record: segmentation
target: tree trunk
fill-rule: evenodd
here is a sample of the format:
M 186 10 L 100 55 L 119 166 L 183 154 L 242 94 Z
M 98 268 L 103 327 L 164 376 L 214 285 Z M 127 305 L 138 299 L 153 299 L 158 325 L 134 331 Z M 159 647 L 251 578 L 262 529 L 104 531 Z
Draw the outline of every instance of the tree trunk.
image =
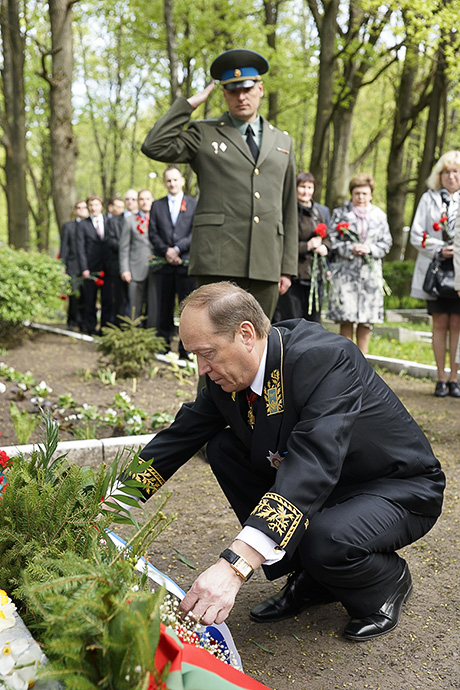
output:
M 164 0 L 164 12 L 166 32 L 167 51 L 169 60 L 170 70 L 171 104 L 175 101 L 177 97 L 181 95 L 181 90 L 178 77 L 179 69 L 179 62 L 177 48 L 177 41 L 176 32 L 173 14 L 173 0 Z
M 443 103 L 447 94 L 448 82 L 446 74 L 445 42 L 439 46 L 437 53 L 436 71 L 430 98 L 429 112 L 426 126 L 424 148 L 422 160 L 418 172 L 418 180 L 415 194 L 414 205 L 414 214 L 420 199 L 426 188 L 426 181 L 432 169 L 436 158 L 440 157 L 441 153 L 439 146 L 439 124 L 442 120 L 441 114 Z
M 330 173 L 328 177 L 328 182 L 326 198 L 326 205 L 332 209 L 342 205 L 346 201 L 349 196 L 348 187 L 350 177 L 349 158 L 349 153 L 352 129 L 354 107 L 356 98 L 344 108 L 338 107 L 335 111 L 333 119 L 334 145 L 331 160 Z
M 397 97 L 390 150 L 387 166 L 387 215 L 391 233 L 393 238 L 393 245 L 388 256 L 388 260 L 399 260 L 403 243 L 404 212 L 409 181 L 406 177 L 404 170 L 405 143 L 415 124 L 417 118 L 423 106 L 421 101 L 417 104 L 415 103 L 416 93 L 415 83 L 419 64 L 419 56 L 417 47 L 408 42 Z
M 5 159 L 4 166 L 6 182 L 4 188 L 7 202 L 8 218 L 8 243 L 17 248 L 26 248 L 29 242 L 28 205 L 26 186 L 27 154 L 26 149 L 26 133 L 24 87 L 24 58 L 25 42 L 20 30 L 20 10 L 18 0 L 3 0 L 0 6 L 0 18 L 3 52 L 2 86 L 3 90 L 4 110 L 1 114 L 3 133 L 1 142 L 5 150 Z
M 53 202 L 57 221 L 59 228 L 70 219 L 77 198 L 75 178 L 75 168 L 77 153 L 77 146 L 72 125 L 72 87 L 73 63 L 72 8 L 73 0 L 48 0 L 51 31 L 52 55 L 52 77 L 47 79 L 50 85 L 50 133 L 52 178 L 51 176 Z
M 264 0 L 265 22 L 265 26 L 268 27 L 267 38 L 267 42 L 272 51 L 272 54 L 275 54 L 276 48 L 276 32 L 278 17 L 278 11 L 282 0 Z M 278 114 L 278 89 L 268 92 L 268 108 L 267 119 L 276 125 Z M 277 69 L 272 67 L 271 72 L 272 76 L 276 76 Z
M 325 163 L 327 159 L 327 148 L 329 128 L 331 123 L 333 104 L 334 75 L 336 66 L 335 46 L 336 36 L 337 18 L 340 4 L 339 0 L 331 0 L 326 4 L 322 16 L 318 12 L 317 0 L 308 0 L 308 4 L 315 20 L 320 38 L 320 57 L 315 124 L 310 163 L 310 170 L 316 179 L 316 198 L 320 199 L 324 182 Z

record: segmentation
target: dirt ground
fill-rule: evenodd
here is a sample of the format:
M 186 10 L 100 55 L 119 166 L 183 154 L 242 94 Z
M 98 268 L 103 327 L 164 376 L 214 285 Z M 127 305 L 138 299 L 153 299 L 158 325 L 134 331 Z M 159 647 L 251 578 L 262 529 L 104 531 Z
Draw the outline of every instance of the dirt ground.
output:
M 404 608 L 399 627 L 394 632 L 372 642 L 354 643 L 343 638 L 340 633 L 347 621 L 346 613 L 339 603 L 319 606 L 290 621 L 261 626 L 248 619 L 248 610 L 284 584 L 284 578 L 276 583 L 268 583 L 259 572 L 242 588 L 228 622 L 247 673 L 274 690 L 302 689 L 407 690 L 435 687 L 439 690 L 460 688 L 460 599 L 459 595 L 460 449 L 459 400 L 433 397 L 433 383 L 385 373 L 384 378 L 402 400 L 428 436 L 448 478 L 444 510 L 434 529 L 424 538 L 402 551 L 410 566 L 414 583 L 414 593 Z M 153 545 L 149 557 L 154 564 L 175 579 L 186 590 L 200 571 L 213 563 L 223 547 L 228 546 L 238 529 L 238 523 L 205 462 L 199 458 L 194 458 L 168 482 L 166 489 L 173 492 L 166 509 L 178 517 Z M 89 382 L 75 372 L 84 369 L 95 372 L 98 366 L 95 345 L 48 334 L 39 334 L 20 347 L 0 356 L 0 360 L 23 372 L 30 369 L 39 381 L 43 379 L 53 388 L 52 400 L 69 391 L 77 401 L 109 406 L 115 391 L 126 390 L 138 406 L 150 411 L 175 411 L 182 402 L 193 397 L 195 385 L 180 382 L 163 364 L 156 378 L 138 380 L 136 394 L 131 391 L 131 382 L 117 383 L 115 387 L 104 386 L 95 375 Z M 11 383 L 6 382 L 7 391 L 0 396 L 0 429 L 2 447 L 14 443 L 15 439 L 8 409 Z M 181 560 L 179 554 L 197 567 L 195 571 Z

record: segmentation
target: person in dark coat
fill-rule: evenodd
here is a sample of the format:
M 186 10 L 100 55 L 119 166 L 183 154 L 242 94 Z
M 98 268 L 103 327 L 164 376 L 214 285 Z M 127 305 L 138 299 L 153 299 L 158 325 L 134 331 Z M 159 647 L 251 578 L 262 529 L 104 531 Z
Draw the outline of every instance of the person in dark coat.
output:
M 65 268 L 65 273 L 71 277 L 71 283 L 72 293 L 69 298 L 67 321 L 67 326 L 69 330 L 80 329 L 83 323 L 83 299 L 81 287 L 82 282 L 80 265 L 77 246 L 77 236 L 80 221 L 88 217 L 89 213 L 86 201 L 82 199 L 75 204 L 74 211 L 75 219 L 64 224 L 61 233 L 61 242 L 59 256 Z
M 237 591 L 262 563 L 269 580 L 290 572 L 285 588 L 251 610 L 251 617 L 258 622 L 275 621 L 297 615 L 310 605 L 339 600 L 351 616 L 343 635 L 355 641 L 371 639 L 393 630 L 399 622 L 402 607 L 413 589 L 408 564 L 396 551 L 424 536 L 434 525 L 441 511 L 445 477 L 427 439 L 407 410 L 351 341 L 325 330 L 318 324 L 299 319 L 272 326 L 251 294 L 226 281 L 197 288 L 181 306 L 180 335 L 186 348 L 197 356 L 199 373 L 208 379 L 194 402 L 183 405 L 171 426 L 157 434 L 141 452 L 141 457 L 153 463 L 137 477 L 144 485 L 143 494 L 146 500 L 207 441 L 207 453 L 211 468 L 243 527 L 229 548 L 223 551 L 216 563 L 197 578 L 181 604 L 181 610 L 206 624 L 223 622 L 233 605 Z
M 89 335 L 99 334 L 100 330 L 97 326 L 97 303 L 98 293 L 100 293 L 101 317 L 100 328 L 110 322 L 112 297 L 110 281 L 104 279 L 108 268 L 109 253 L 106 241 L 108 219 L 103 214 L 103 201 L 99 196 L 91 195 L 87 201 L 90 217 L 81 221 L 77 238 L 78 255 L 83 279 L 84 320 L 83 329 Z
M 321 322 L 321 308 L 328 271 L 327 257 L 331 249 L 332 244 L 327 231 L 327 225 L 330 219 L 330 213 L 328 208 L 317 203 L 313 199 L 317 182 L 311 172 L 299 172 L 296 177 L 299 240 L 298 247 L 298 266 L 297 277 L 293 278 L 291 286 L 287 292 L 279 297 L 277 308 L 272 322 L 293 318 L 304 318 L 309 321 Z
M 157 335 L 164 338 L 169 349 L 174 332 L 174 316 L 176 295 L 180 303 L 196 286 L 194 278 L 188 275 L 189 252 L 192 234 L 192 226 L 197 200 L 183 194 L 185 181 L 181 171 L 176 166 L 170 166 L 164 171 L 163 180 L 169 195 L 154 202 L 151 209 L 149 227 L 149 238 L 155 254 L 164 264 L 154 268 L 154 278 L 158 309 L 156 327 Z M 182 359 L 188 355 L 179 341 L 179 354 Z

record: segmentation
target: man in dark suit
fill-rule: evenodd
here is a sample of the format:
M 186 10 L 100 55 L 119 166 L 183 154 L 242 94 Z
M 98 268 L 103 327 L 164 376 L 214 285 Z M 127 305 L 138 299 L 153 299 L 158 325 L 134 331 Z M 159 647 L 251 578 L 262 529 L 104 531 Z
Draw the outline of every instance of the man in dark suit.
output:
M 182 304 L 180 334 L 186 348 L 197 355 L 199 373 L 207 376 L 207 386 L 200 391 L 194 403 L 183 405 L 171 427 L 158 433 L 140 454 L 153 464 L 138 476 L 144 485 L 144 498 L 151 495 L 206 442 L 210 466 L 243 527 L 229 548 L 221 553 L 218 561 L 198 577 L 181 604 L 181 609 L 206 624 L 223 621 L 231 610 L 238 589 L 262 563 L 269 579 L 292 572 L 283 590 L 252 610 L 251 617 L 260 622 L 275 621 L 296 615 L 310 605 L 340 600 L 352 618 L 343 633 L 354 641 L 366 640 L 392 631 L 398 623 L 402 606 L 413 590 L 408 565 L 395 551 L 420 538 L 432 528 L 441 511 L 445 479 L 428 441 L 405 407 L 371 367 L 354 343 L 303 319 L 287 321 L 272 327 L 254 298 L 238 287 L 224 281 L 195 290 Z
M 107 219 L 103 214 L 103 202 L 99 196 L 93 195 L 88 198 L 87 203 L 90 214 L 89 218 L 81 221 L 77 238 L 77 245 L 80 265 L 83 279 L 84 319 L 83 330 L 90 335 L 98 334 L 97 323 L 97 310 L 96 306 L 99 289 L 100 291 L 101 317 L 101 328 L 110 322 L 111 305 L 110 282 L 104 279 L 107 271 L 108 251 L 106 241 Z
M 295 183 L 294 146 L 291 137 L 267 122 L 258 112 L 263 92 L 262 75 L 268 71 L 268 63 L 264 57 L 252 51 L 236 49 L 222 54 L 211 64 L 211 77 L 220 81 L 228 110 L 217 119 L 189 121 L 194 110 L 206 101 L 214 86 L 214 81 L 201 92 L 188 98 L 178 98 L 167 113 L 157 121 L 144 142 L 141 151 L 151 158 L 170 163 L 190 163 L 197 175 L 200 192 L 193 225 L 189 273 L 195 277 L 198 285 L 223 280 L 232 280 L 255 296 L 268 316 L 272 317 L 280 294 L 286 292 L 297 269 L 297 213 Z
M 75 219 L 64 224 L 62 228 L 59 258 L 63 262 L 65 269 L 65 273 L 71 277 L 72 294 L 69 297 L 67 325 L 70 330 L 77 328 L 81 328 L 83 323 L 83 297 L 81 287 L 81 269 L 78 255 L 77 244 L 77 235 L 80 221 L 88 217 L 89 213 L 86 201 L 82 199 L 77 202 L 74 208 Z
M 184 178 L 180 170 L 175 166 L 170 166 L 164 171 L 163 180 L 169 195 L 154 202 L 150 213 L 149 238 L 154 250 L 155 256 L 165 260 L 165 264 L 158 267 L 154 272 L 158 309 L 156 328 L 158 335 L 164 338 L 169 348 L 174 332 L 174 315 L 176 295 L 180 303 L 196 286 L 194 278 L 188 275 L 189 252 L 192 234 L 192 223 L 197 200 L 183 194 Z M 179 341 L 179 354 L 182 359 L 188 355 Z
M 122 224 L 124 220 L 124 203 L 122 199 L 115 197 L 109 201 L 108 207 L 111 211 L 110 215 L 108 214 L 106 241 L 108 253 L 107 260 L 107 279 L 111 284 L 111 300 L 110 323 L 120 326 L 120 316 L 125 316 L 127 312 L 128 302 L 128 294 L 127 285 L 121 278 L 119 264 L 119 248 Z

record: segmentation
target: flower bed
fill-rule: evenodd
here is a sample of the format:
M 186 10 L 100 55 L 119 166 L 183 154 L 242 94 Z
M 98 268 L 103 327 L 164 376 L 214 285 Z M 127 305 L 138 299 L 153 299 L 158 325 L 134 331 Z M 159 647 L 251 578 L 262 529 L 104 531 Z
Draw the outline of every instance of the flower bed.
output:
M 163 513 L 165 498 L 145 524 L 140 526 L 130 512 L 111 499 L 115 485 L 127 506 L 137 505 L 139 482 L 133 479 L 119 485 L 116 479 L 121 475 L 135 476 L 149 467 L 133 452 L 127 459 L 117 458 L 109 468 L 102 467 L 96 475 L 89 467 L 81 467 L 67 463 L 65 455 L 55 459 L 59 429 L 48 413 L 44 418 L 46 432 L 43 444 L 26 459 L 20 453 L 12 462 L 6 455 L 1 456 L 4 489 L 0 502 L 0 583 L 4 583 L 47 656 L 49 663 L 39 669 L 38 677 L 46 681 L 58 681 L 68 688 L 136 690 L 178 688 L 178 676 L 188 690 L 225 687 L 261 689 L 265 687 L 233 668 L 234 658 L 210 630 L 202 630 L 177 616 L 177 610 L 162 587 L 150 592 L 148 564 L 142 555 L 171 519 Z M 0 616 L 11 629 L 0 671 L 15 690 L 25 690 L 43 659 L 32 641 L 24 646 L 16 636 L 20 629 L 11 626 L 14 604 L 4 591 Z M 115 521 L 136 528 L 127 543 L 115 544 L 103 532 Z M 143 573 L 136 575 L 136 567 Z

